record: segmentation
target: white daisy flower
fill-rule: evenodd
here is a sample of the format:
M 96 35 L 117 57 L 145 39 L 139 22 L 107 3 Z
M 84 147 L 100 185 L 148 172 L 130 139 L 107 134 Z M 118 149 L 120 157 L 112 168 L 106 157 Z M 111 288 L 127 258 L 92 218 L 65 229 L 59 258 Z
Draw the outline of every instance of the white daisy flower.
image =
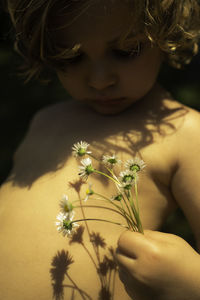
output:
M 72 213 L 74 207 L 73 206 L 71 202 L 69 202 L 68 196 L 64 194 L 61 201 L 60 202 L 60 207 L 62 212 L 66 214 L 67 213 Z
M 134 183 L 135 183 L 135 179 L 138 180 L 138 178 L 137 174 L 132 171 L 128 170 L 126 170 L 121 172 L 120 172 L 119 176 L 120 176 L 121 187 L 125 189 L 131 189 Z
M 126 168 L 131 171 L 135 171 L 138 172 L 145 168 L 146 165 L 144 161 L 137 157 L 132 159 L 127 160 L 125 164 L 125 168 Z
M 55 223 L 57 227 L 58 232 L 60 232 L 64 235 L 62 236 L 69 236 L 74 232 L 75 228 L 79 226 L 78 224 L 73 222 L 73 216 L 69 216 L 69 214 L 65 214 L 61 212 L 57 215 L 56 219 L 59 220 L 55 222 Z
M 90 182 L 88 188 L 86 191 L 86 196 L 84 200 L 86 202 L 89 198 L 90 196 L 94 194 L 94 192 L 91 187 L 92 187 L 92 185 Z
M 88 158 L 81 160 L 81 162 L 82 166 L 79 166 L 79 176 L 86 180 L 90 174 L 94 172 L 94 168 L 93 168 L 91 159 L 89 158 Z
M 86 142 L 80 141 L 82 142 L 79 142 L 73 145 L 72 150 L 73 150 L 72 153 L 75 157 L 82 156 L 86 155 L 84 154 L 89 154 L 93 153 L 91 151 L 87 151 L 87 149 L 89 146 L 90 145 Z
M 115 156 L 117 155 L 108 156 L 110 155 L 104 155 L 102 158 L 102 162 L 107 166 L 112 168 L 113 167 L 116 165 L 121 164 L 121 161 Z

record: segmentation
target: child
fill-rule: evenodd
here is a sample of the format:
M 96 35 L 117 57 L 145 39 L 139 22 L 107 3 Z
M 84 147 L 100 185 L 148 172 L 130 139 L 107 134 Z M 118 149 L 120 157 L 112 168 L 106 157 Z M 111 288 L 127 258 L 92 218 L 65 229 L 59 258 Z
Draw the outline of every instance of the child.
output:
M 164 59 L 177 68 L 189 62 L 198 49 L 197 43 L 200 35 L 199 15 L 200 11 L 198 1 L 152 0 L 95 0 L 81 1 L 77 0 L 65 1 L 7 0 L 7 6 L 16 30 L 16 48 L 25 58 L 27 78 L 39 77 L 44 69 L 56 72 L 62 84 L 73 100 L 46 108 L 36 115 L 23 142 L 15 154 L 13 171 L 1 189 L 0 212 L 1 216 L 0 281 L 0 298 L 6 300 L 88 299 L 97 300 L 120 299 L 195 300 L 200 299 L 200 255 L 179 237 L 157 232 L 171 212 L 180 206 L 188 220 L 196 238 L 197 249 L 200 249 L 200 196 L 199 191 L 200 141 L 199 136 L 200 120 L 199 113 L 179 103 L 157 83 L 157 76 Z M 56 232 L 53 224 L 58 208 L 58 201 L 65 192 L 72 201 L 84 197 L 86 185 L 77 180 L 77 161 L 71 154 L 71 147 L 74 143 L 83 139 L 90 143 L 91 149 L 96 156 L 114 153 L 123 161 L 135 156 L 142 158 L 147 166 L 139 182 L 139 195 L 141 219 L 145 230 L 144 234 L 129 232 L 118 226 L 98 221 L 84 223 L 70 239 L 65 239 Z M 85 217 L 111 219 L 117 222 L 123 222 L 120 217 L 109 210 L 92 207 L 93 200 L 88 200 L 88 208 L 76 210 L 76 219 Z M 112 195 L 115 190 L 111 183 L 97 176 L 91 178 L 93 186 L 98 193 Z M 115 247 L 121 281 L 117 274 L 117 269 L 113 259 Z M 96 198 L 96 205 L 100 204 Z

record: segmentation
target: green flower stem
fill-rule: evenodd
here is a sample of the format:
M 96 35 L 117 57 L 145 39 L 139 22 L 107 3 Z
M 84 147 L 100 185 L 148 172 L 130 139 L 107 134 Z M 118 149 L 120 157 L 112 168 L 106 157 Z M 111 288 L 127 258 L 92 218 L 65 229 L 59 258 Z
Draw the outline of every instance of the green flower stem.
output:
M 97 159 L 94 155 L 93 157 L 93 154 L 89 154 L 87 155 L 94 159 L 100 163 L 102 163 L 101 160 Z M 105 165 L 106 168 L 110 173 L 114 178 L 113 174 L 114 175 L 113 171 L 109 168 L 106 166 Z
M 114 174 L 114 173 L 112 169 L 111 169 L 106 166 L 105 166 L 108 171 L 109 171 L 113 178 L 117 180 L 116 178 L 118 177 Z
M 122 227 L 129 229 L 128 227 L 123 224 L 116 222 L 104 219 L 91 218 L 87 218 L 85 219 L 80 219 L 72 221 L 71 224 L 75 223 L 76 222 L 92 221 L 96 221 L 105 222 L 121 226 Z
M 97 206 L 99 205 L 82 205 L 82 207 L 93 208 L 100 208 L 108 210 L 110 210 L 119 214 L 124 217 L 124 214 L 119 211 L 115 209 L 104 206 L 99 206 L 101 205 Z M 76 206 L 76 208 L 80 208 L 80 206 Z
M 128 204 L 126 200 L 124 197 L 124 193 L 122 192 L 121 191 L 121 190 L 117 184 L 117 188 L 120 194 L 122 195 L 123 201 L 124 202 L 127 209 L 128 213 L 126 213 L 129 217 L 130 220 L 129 223 L 130 228 L 134 228 L 132 227 L 137 225 L 136 224 L 131 216 L 131 211 L 129 207 L 129 204 L 128 206 L 129 200 L 128 198 Z M 121 208 L 125 213 L 126 211 L 123 205 L 122 201 L 120 201 L 121 207 Z M 133 224 L 134 222 L 134 226 Z M 128 224 L 128 221 L 127 222 Z
M 129 210 L 129 214 L 127 213 L 123 207 L 121 207 L 112 201 L 108 198 L 100 194 L 96 193 L 93 193 L 96 195 L 103 198 L 104 199 L 106 199 L 101 201 L 106 201 L 107 203 L 107 201 L 117 208 L 119 210 L 123 213 L 122 214 L 126 220 L 128 225 L 129 225 L 129 228 L 133 226 L 132 225 L 133 222 L 135 226 L 137 226 L 133 219 L 131 217 L 130 212 Z M 122 205 L 121 201 L 120 202 Z
M 133 219 L 131 215 L 131 212 L 128 204 L 126 200 L 123 195 L 122 193 L 122 195 L 123 203 L 121 200 L 120 202 L 121 206 L 121 210 L 126 213 L 126 214 L 129 218 L 127 219 L 126 217 L 127 222 L 129 226 L 129 228 L 134 228 L 132 227 L 136 226 L 136 224 Z M 128 210 L 128 214 L 126 211 L 124 207 L 123 202 L 124 202 L 127 209 Z
M 137 181 L 135 176 L 134 181 L 134 187 L 135 193 L 136 203 L 136 207 L 139 215 L 139 209 L 138 196 Z
M 131 227 L 132 221 L 129 216 L 124 210 L 120 209 L 120 207 L 117 208 L 120 210 L 118 210 L 111 208 L 103 206 L 93 205 L 86 205 L 84 206 L 83 204 L 83 207 L 94 208 L 100 208 L 110 210 L 118 214 L 119 214 L 126 219 L 128 225 Z M 79 206 L 76 207 L 79 208 Z M 136 227 L 136 222 L 135 225 Z
M 90 236 L 90 231 L 87 223 L 85 219 L 85 215 L 84 210 L 82 204 L 82 200 L 79 194 L 79 201 L 82 214 L 85 221 L 85 224 L 88 235 Z
M 144 233 L 143 230 L 142 224 L 140 218 L 138 214 L 136 219 L 137 221 L 138 232 L 139 231 L 140 233 Z
M 139 205 L 138 196 L 137 181 L 135 176 L 134 183 L 135 196 L 136 200 L 137 214 L 137 220 L 139 232 L 144 233 L 143 230 L 142 223 L 140 219 Z
M 128 191 L 128 196 L 127 196 L 129 200 L 132 212 L 135 218 L 135 215 L 137 215 L 137 210 L 134 203 L 131 191 Z
M 132 227 L 133 222 L 135 227 L 136 223 L 134 221 L 133 217 L 131 215 L 131 211 L 128 204 L 129 203 L 130 205 L 130 203 L 129 199 L 126 194 L 125 192 L 126 198 L 127 196 L 128 203 L 127 203 L 126 199 L 125 199 L 123 194 L 122 193 L 122 197 L 128 211 L 131 221 L 131 227 Z M 123 209 L 125 210 L 124 207 Z
M 119 182 L 115 179 L 107 174 L 103 172 L 99 171 L 95 169 L 94 168 L 94 172 L 98 174 L 102 175 L 108 178 L 114 182 L 114 183 L 119 184 Z
M 94 192 L 94 196 L 95 195 L 104 199 L 105 200 L 110 202 L 111 200 L 105 196 L 102 195 L 98 193 Z
M 135 207 L 134 202 L 132 196 L 132 194 L 131 194 L 127 197 L 130 197 L 130 204 L 132 213 L 134 218 L 136 222 L 136 229 L 138 230 L 135 230 L 140 232 L 141 230 L 141 223 L 137 209 Z
M 142 223 L 141 222 L 140 217 L 137 211 L 136 212 L 135 217 L 137 225 L 138 231 L 141 233 L 143 233 Z
M 128 214 L 126 215 L 130 217 L 127 219 L 126 217 L 126 220 L 129 226 L 129 228 L 132 228 L 132 225 L 133 221 L 131 217 L 130 212 L 125 214 Z M 123 205 L 123 203 L 124 202 L 120 201 L 121 206 L 121 210 L 125 213 L 126 211 Z M 125 203 L 127 205 L 126 200 Z M 128 208 L 129 210 L 128 206 L 126 206 Z
M 130 216 L 132 215 L 131 219 L 133 220 L 135 219 L 136 221 L 136 212 L 135 207 L 132 196 L 132 192 L 131 194 L 130 191 L 126 191 L 128 192 L 125 192 L 126 198 L 127 196 L 128 202 L 129 204 L 131 209 L 129 209 L 129 212 Z M 136 226 L 137 228 L 137 220 L 135 224 L 135 221 L 134 223 Z

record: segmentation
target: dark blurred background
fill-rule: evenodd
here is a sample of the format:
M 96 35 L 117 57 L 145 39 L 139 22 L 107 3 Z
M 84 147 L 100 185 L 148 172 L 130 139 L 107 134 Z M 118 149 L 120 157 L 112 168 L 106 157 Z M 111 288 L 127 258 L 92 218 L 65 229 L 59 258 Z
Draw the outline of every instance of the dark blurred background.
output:
M 41 108 L 50 104 L 67 99 L 68 97 L 66 93 L 59 83 L 57 79 L 47 85 L 43 85 L 38 82 L 31 82 L 25 85 L 22 78 L 17 75 L 17 69 L 20 63 L 20 59 L 17 54 L 13 51 L 12 28 L 8 17 L 0 6 L 0 82 L 1 86 L 0 91 L 0 119 L 1 137 L 0 160 L 0 184 L 6 179 L 12 167 L 12 158 L 13 154 L 25 135 L 31 119 L 34 114 Z M 167 66 L 163 66 L 159 79 L 162 85 L 168 89 L 173 95 L 177 99 L 181 102 L 199 111 L 200 109 L 200 54 L 193 59 L 193 62 L 182 71 L 173 69 Z M 181 211 L 177 209 L 177 212 L 169 218 L 163 230 L 181 235 L 192 244 L 194 243 L 191 231 L 185 220 Z
M 25 134 L 32 116 L 36 113 L 36 111 L 45 106 L 67 98 L 67 94 L 58 82 L 57 78 L 51 83 L 45 85 L 35 81 L 24 85 L 24 78 L 19 76 L 19 69 L 21 57 L 13 51 L 13 39 L 12 26 L 8 16 L 0 6 L 0 123 L 1 132 L 0 165 L 0 184 L 5 180 L 12 166 L 12 159 L 13 153 Z

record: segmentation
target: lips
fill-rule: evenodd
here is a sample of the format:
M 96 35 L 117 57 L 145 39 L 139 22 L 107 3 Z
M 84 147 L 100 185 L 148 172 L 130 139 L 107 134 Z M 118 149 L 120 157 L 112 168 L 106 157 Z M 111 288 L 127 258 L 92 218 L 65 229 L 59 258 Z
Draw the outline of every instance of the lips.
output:
M 114 115 L 119 113 L 126 109 L 129 105 L 130 107 L 130 102 L 129 98 L 124 97 L 112 98 L 102 97 L 94 98 L 96 97 L 92 98 L 85 98 L 85 103 L 92 108 L 97 112 L 104 115 Z
M 95 102 L 105 104 L 118 103 L 124 101 L 125 99 L 124 97 L 116 98 L 109 98 L 105 97 L 102 97 L 98 98 L 88 99 L 89 102 Z

